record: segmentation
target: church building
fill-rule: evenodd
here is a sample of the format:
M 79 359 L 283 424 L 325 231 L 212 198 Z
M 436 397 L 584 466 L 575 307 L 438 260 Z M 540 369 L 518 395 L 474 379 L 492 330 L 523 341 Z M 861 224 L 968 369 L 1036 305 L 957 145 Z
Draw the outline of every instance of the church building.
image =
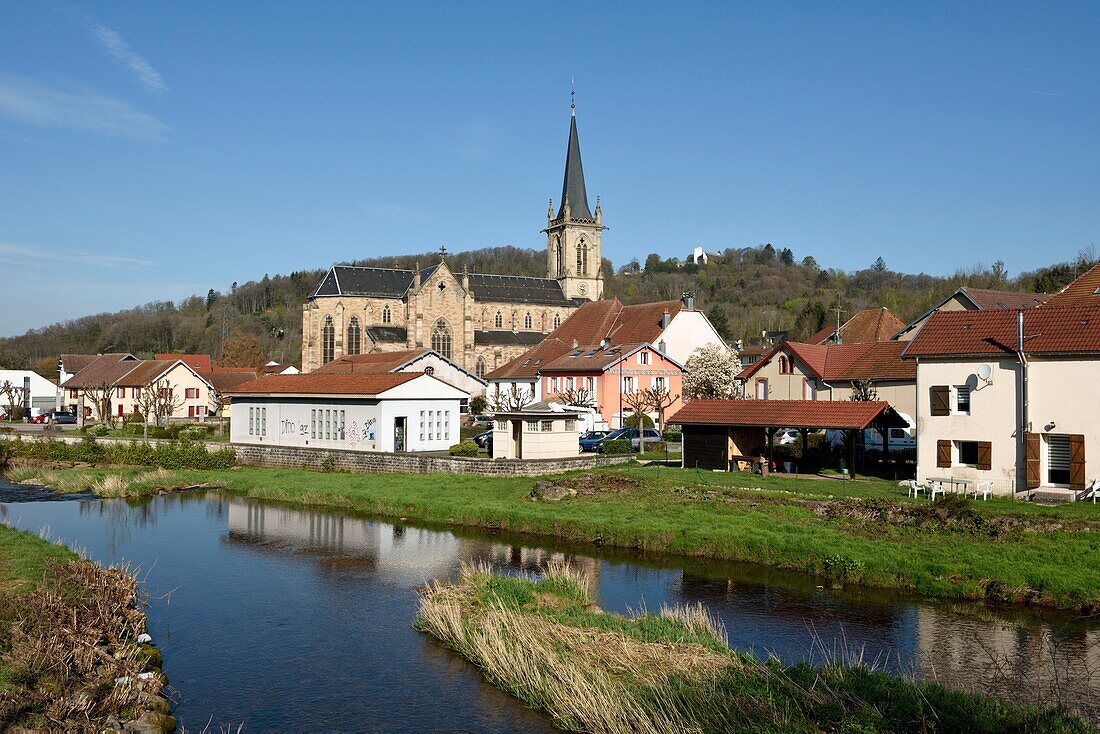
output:
M 303 371 L 313 371 L 342 356 L 379 352 L 431 348 L 481 377 L 538 344 L 584 302 L 602 298 L 604 285 L 601 266 L 602 215 L 598 200 L 593 214 L 587 199 L 575 113 L 573 107 L 561 201 L 556 213 L 551 205 L 547 213 L 547 278 L 538 278 L 451 271 L 441 247 L 439 263 L 414 270 L 333 265 L 303 306 Z

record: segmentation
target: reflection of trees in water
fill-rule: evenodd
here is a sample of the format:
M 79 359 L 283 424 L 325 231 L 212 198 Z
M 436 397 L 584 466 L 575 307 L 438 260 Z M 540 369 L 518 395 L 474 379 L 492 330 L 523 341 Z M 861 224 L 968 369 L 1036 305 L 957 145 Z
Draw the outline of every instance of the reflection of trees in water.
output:
M 1043 706 L 1059 706 L 1100 724 L 1100 631 L 1076 625 L 1042 623 L 1018 624 L 962 618 L 940 609 L 919 606 L 917 615 L 918 649 L 915 663 L 918 674 L 925 680 L 936 680 L 950 687 L 969 691 L 990 693 L 1005 699 Z

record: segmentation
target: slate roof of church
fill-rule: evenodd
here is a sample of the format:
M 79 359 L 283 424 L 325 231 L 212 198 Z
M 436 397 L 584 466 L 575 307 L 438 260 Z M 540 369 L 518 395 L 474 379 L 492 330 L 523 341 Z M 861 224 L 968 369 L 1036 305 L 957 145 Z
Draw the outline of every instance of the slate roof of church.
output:
M 490 330 L 474 330 L 475 344 L 484 345 L 515 346 L 531 346 L 540 344 L 547 336 L 541 332 L 529 331 Z
M 403 298 L 412 287 L 415 274 L 414 270 L 355 266 L 349 265 L 336 265 L 331 267 L 310 297 L 332 297 L 345 296 Z M 579 302 L 566 297 L 561 285 L 556 279 L 472 273 L 468 276 L 471 290 L 479 301 L 539 305 L 572 306 Z M 434 272 L 437 266 L 421 269 L 421 276 L 425 281 Z
M 407 343 L 407 329 L 404 327 L 390 326 L 374 326 L 364 329 L 367 335 L 374 343 Z
M 569 202 L 571 219 L 594 219 L 588 204 L 575 114 L 571 118 L 567 156 L 561 201 L 557 215 L 557 220 L 564 217 L 565 202 Z

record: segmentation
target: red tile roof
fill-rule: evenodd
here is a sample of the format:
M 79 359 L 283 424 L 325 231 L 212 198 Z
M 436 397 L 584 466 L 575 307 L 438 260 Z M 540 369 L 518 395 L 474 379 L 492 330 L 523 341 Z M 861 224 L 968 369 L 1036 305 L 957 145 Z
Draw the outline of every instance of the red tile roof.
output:
M 485 376 L 485 380 L 535 380 L 542 366 L 572 351 L 572 346 L 557 338 L 550 337 L 513 360 L 490 372 Z
M 1016 310 L 1032 308 L 1048 301 L 1051 297 L 1046 294 L 1032 293 L 963 287 L 959 289 L 964 294 L 982 310 Z
M 159 360 L 175 361 L 177 360 L 182 361 L 196 371 L 206 370 L 210 370 L 212 366 L 211 356 L 204 354 L 156 354 L 154 359 Z
M 1078 277 L 1058 293 L 1049 297 L 1045 305 L 1047 307 L 1085 306 L 1100 303 L 1100 263 L 1099 263 Z
M 142 360 L 137 362 L 135 367 L 117 380 L 114 384 L 121 387 L 143 387 L 157 380 L 169 370 L 177 362 L 164 360 Z
M 239 386 L 257 378 L 256 370 L 248 368 L 215 368 L 210 371 L 198 371 L 199 375 L 214 387 L 218 393 L 226 393 Z
M 269 375 L 239 386 L 231 391 L 231 395 L 264 395 L 268 394 L 295 395 L 339 395 L 374 396 L 424 375 L 420 372 L 405 373 L 361 374 L 325 374 L 311 373 L 287 375 Z
M 96 387 L 103 385 L 113 385 L 121 378 L 136 367 L 141 362 L 128 354 L 115 353 L 100 355 L 64 383 L 62 387 L 80 389 Z
M 828 370 L 826 380 L 850 381 L 867 379 L 877 381 L 908 381 L 916 379 L 916 364 L 914 360 L 904 359 L 903 354 L 907 346 L 906 342 L 889 341 L 865 345 L 851 345 L 863 348 L 857 358 L 844 365 L 842 360 Z M 843 350 L 844 346 L 831 348 L 835 350 Z
M 391 372 L 431 350 L 421 349 L 416 350 L 404 350 L 392 352 L 378 352 L 356 355 L 345 355 L 315 370 L 313 374 L 378 374 Z
M 1018 348 L 1017 314 L 1024 313 L 1025 352 L 1029 354 L 1100 354 L 1100 306 L 1051 308 L 1049 303 L 1041 307 L 1022 311 L 980 311 L 936 312 L 905 350 L 904 357 L 955 356 L 997 356 L 1014 353 Z
M 806 341 L 806 343 L 816 345 L 822 345 L 832 340 L 833 335 L 836 333 L 836 326 L 827 326 L 812 334 Z
M 103 355 L 75 354 L 62 354 L 61 359 L 62 363 L 66 371 L 71 374 L 75 374 L 89 365 Z
M 842 344 L 851 344 L 881 342 L 888 341 L 907 325 L 885 307 L 862 309 L 840 327 L 840 340 Z M 836 327 L 825 327 L 807 340 L 808 344 L 821 345 L 831 341 L 836 331 Z
M 730 426 L 847 429 L 860 430 L 867 428 L 881 415 L 886 414 L 886 420 L 899 420 L 887 402 L 777 400 L 696 400 L 687 404 L 668 419 L 669 424 L 697 424 Z
M 575 349 L 571 349 L 564 355 L 548 363 L 542 365 L 540 370 L 541 374 L 562 373 L 601 372 L 616 364 L 625 357 L 643 348 L 648 347 L 648 344 L 634 344 L 630 345 L 614 345 L 602 349 L 598 345 L 580 346 Z

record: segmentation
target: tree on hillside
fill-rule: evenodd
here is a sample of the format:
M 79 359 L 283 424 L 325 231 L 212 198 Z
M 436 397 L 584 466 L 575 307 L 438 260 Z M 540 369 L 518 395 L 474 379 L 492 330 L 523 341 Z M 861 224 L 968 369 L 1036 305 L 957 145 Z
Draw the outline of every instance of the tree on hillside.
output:
M 211 288 L 208 292 L 205 303 L 206 310 L 210 310 L 213 306 L 217 299 L 217 294 L 215 290 Z
M 873 262 L 873 270 L 879 273 L 885 272 L 887 268 L 886 261 L 880 256 Z
M 742 369 L 740 358 L 733 352 L 716 345 L 708 345 L 697 348 L 689 357 L 686 364 L 687 372 L 684 377 L 683 384 L 684 395 L 691 399 L 743 399 L 745 395 L 741 382 L 735 379 Z
M 714 304 L 707 310 L 706 315 L 708 319 L 723 340 L 729 341 L 731 337 L 731 332 L 729 322 L 724 311 L 718 304 Z
M 782 264 L 787 265 L 794 265 L 794 258 L 792 250 L 789 248 L 783 248 L 779 254 L 779 259 Z
M 820 270 L 818 263 L 813 256 L 806 256 L 801 262 L 802 267 L 815 270 Z
M 225 367 L 243 367 L 260 369 L 269 361 L 267 354 L 259 340 L 254 337 L 238 334 L 227 341 L 224 346 L 219 364 Z

